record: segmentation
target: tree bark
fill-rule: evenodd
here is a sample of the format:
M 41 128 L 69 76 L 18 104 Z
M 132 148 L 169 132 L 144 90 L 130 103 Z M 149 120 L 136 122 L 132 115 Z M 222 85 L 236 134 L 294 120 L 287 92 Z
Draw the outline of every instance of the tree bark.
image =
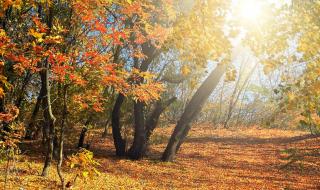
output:
M 192 122 L 196 117 L 200 111 L 206 101 L 219 82 L 225 71 L 227 67 L 227 64 L 218 64 L 216 68 L 212 71 L 196 92 L 186 107 L 180 119 L 177 124 L 166 148 L 162 156 L 162 161 L 173 161 L 175 155 L 182 143 L 184 139 L 187 135 L 191 127 L 190 127 Z
M 78 148 L 84 148 L 84 142 L 86 134 L 88 130 L 87 127 L 83 127 L 81 131 L 78 144 Z
M 166 108 L 172 104 L 178 98 L 174 97 L 164 102 L 158 101 L 154 109 L 148 118 L 146 122 L 146 139 L 147 143 L 148 143 L 152 134 L 158 123 L 160 116 Z
M 42 100 L 45 96 L 45 92 L 42 84 L 40 91 L 39 95 L 38 95 L 36 103 L 32 113 L 32 115 L 28 125 L 27 124 L 26 130 L 25 139 L 30 140 L 35 138 L 34 134 L 33 134 L 35 130 L 35 121 L 39 111 Z
M 145 128 L 145 138 L 143 156 L 145 155 L 148 150 L 150 139 L 151 136 L 158 123 L 160 116 L 166 108 L 172 104 L 178 98 L 174 97 L 170 99 L 164 102 L 163 103 L 160 99 L 156 104 L 155 107 L 152 112 L 149 116 L 146 121 Z
M 241 75 L 240 75 L 235 85 L 234 89 L 230 98 L 229 104 L 225 120 L 223 126 L 224 128 L 228 128 L 228 124 L 230 119 L 231 119 L 232 113 L 235 103 L 234 98 L 235 100 L 236 93 L 237 95 L 239 84 L 240 86 Z
M 63 157 L 64 133 L 65 124 L 67 119 L 67 100 L 66 102 L 67 96 L 67 87 L 68 86 L 64 85 L 63 94 L 63 107 L 61 123 L 60 131 L 59 144 L 59 151 L 57 167 L 57 172 L 61 182 L 61 189 L 64 190 L 65 188 L 65 181 L 63 176 L 61 166 L 62 168 Z
M 123 94 L 119 94 L 116 100 L 112 113 L 112 131 L 114 143 L 116 151 L 116 155 L 121 157 L 125 156 L 126 150 L 126 142 L 123 138 L 121 134 L 120 117 L 121 111 L 121 107 L 123 103 L 125 98 Z
M 102 138 L 106 138 L 108 134 L 108 131 L 110 119 L 108 119 L 105 124 L 104 129 L 104 131 L 102 135 Z
M 85 123 L 85 126 L 82 128 L 79 139 L 78 144 L 78 148 L 86 148 L 84 145 L 85 138 L 88 130 L 88 126 L 91 122 L 92 120 L 92 116 L 91 114 Z
M 239 78 L 237 82 L 234 90 L 231 97 L 229 104 L 229 106 L 226 119 L 224 123 L 224 128 L 228 128 L 228 124 L 233 114 L 233 110 L 237 103 L 241 94 L 248 82 L 251 76 L 255 70 L 258 64 L 257 62 L 252 69 L 250 71 L 246 77 L 243 83 L 240 88 L 239 88 L 241 77 L 240 75 Z
M 43 129 L 44 127 L 45 135 L 47 136 L 47 140 L 46 145 L 47 143 L 47 149 L 45 161 L 42 173 L 42 176 L 47 176 L 48 174 L 49 167 L 50 167 L 53 155 L 54 141 L 55 132 L 54 125 L 56 119 L 53 114 L 52 112 L 50 94 L 50 88 L 48 76 L 49 74 L 49 66 L 47 60 L 45 62 L 45 66 L 44 70 L 40 73 L 41 77 L 41 81 L 42 87 L 44 90 L 44 94 L 46 95 L 44 98 L 42 102 L 42 108 L 44 112 L 44 120 L 45 118 Z
M 23 81 L 21 88 L 19 92 L 19 94 L 15 103 L 16 107 L 20 109 L 21 104 L 24 98 L 25 94 L 26 87 L 27 87 L 30 81 L 32 75 L 30 71 L 27 71 L 26 75 Z
M 144 103 L 139 101 L 134 103 L 134 113 L 135 125 L 134 138 L 133 143 L 128 152 L 128 155 L 130 159 L 132 159 L 136 160 L 140 159 L 145 155 L 147 142 L 146 139 L 146 129 L 145 125 L 144 108 Z M 138 67 L 139 60 L 136 58 L 134 61 L 134 67 L 139 69 L 143 72 L 147 71 L 149 67 L 152 62 L 160 53 L 151 43 L 144 43 L 141 47 L 143 52 L 147 57 L 146 59 L 142 61 L 140 67 Z M 144 78 L 142 77 L 136 81 L 137 86 L 138 85 L 144 82 Z
M 128 155 L 130 159 L 135 159 L 133 160 L 141 159 L 144 155 L 146 148 L 146 138 L 145 125 L 144 112 L 143 107 L 144 109 L 144 103 L 139 101 L 135 103 L 134 104 L 134 116 L 135 124 L 134 139 L 133 143 L 128 152 Z

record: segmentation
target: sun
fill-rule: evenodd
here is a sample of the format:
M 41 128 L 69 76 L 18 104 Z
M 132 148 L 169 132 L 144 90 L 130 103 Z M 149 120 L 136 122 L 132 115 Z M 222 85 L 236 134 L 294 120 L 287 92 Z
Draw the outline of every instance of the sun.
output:
M 258 0 L 238 0 L 237 3 L 237 10 L 238 14 L 237 14 L 241 19 L 242 20 L 248 22 L 258 22 L 262 15 L 263 10 L 262 9 L 262 5 L 260 1 Z

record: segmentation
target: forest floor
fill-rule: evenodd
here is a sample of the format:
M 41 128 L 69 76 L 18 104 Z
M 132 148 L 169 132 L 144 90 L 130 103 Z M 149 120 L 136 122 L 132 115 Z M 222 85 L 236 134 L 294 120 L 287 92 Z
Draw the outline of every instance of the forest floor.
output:
M 88 139 L 91 143 L 90 150 L 94 152 L 94 157 L 102 165 L 98 168 L 101 174 L 84 181 L 78 180 L 72 189 L 88 189 L 92 190 L 109 189 L 228 189 L 278 189 L 288 190 L 301 189 L 320 189 L 320 137 L 311 136 L 304 132 L 273 129 L 259 129 L 258 127 L 244 128 L 234 130 L 216 129 L 209 125 L 202 124 L 193 127 L 188 138 L 182 147 L 174 163 L 164 163 L 158 161 L 165 147 L 173 127 L 159 128 L 152 138 L 152 144 L 148 158 L 140 161 L 121 160 L 114 156 L 114 150 L 111 136 L 101 139 L 101 130 L 94 130 Z M 28 189 L 32 190 L 41 189 L 59 189 L 59 179 L 53 166 L 51 169 L 49 177 L 45 178 L 38 176 L 41 170 L 43 157 L 39 156 L 41 149 L 40 142 L 23 142 L 23 146 L 32 147 L 32 151 L 26 152 L 18 159 L 10 172 L 6 189 Z M 5 162 L 0 167 L 0 190 L 4 187 Z M 75 176 L 69 171 L 65 170 L 66 182 Z M 296 160 L 291 164 L 286 166 L 290 155 L 294 155 L 291 160 Z

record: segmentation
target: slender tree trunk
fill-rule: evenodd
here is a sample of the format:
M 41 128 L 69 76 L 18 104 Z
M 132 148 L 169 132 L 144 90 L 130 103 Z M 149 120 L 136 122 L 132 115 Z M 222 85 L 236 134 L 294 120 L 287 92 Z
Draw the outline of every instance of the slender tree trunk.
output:
M 84 146 L 84 142 L 87 130 L 88 130 L 87 127 L 83 127 L 81 131 L 78 143 L 78 148 L 83 148 Z
M 0 121 L 0 139 L 1 141 L 4 140 L 5 135 L 4 130 L 5 132 L 4 127 L 5 123 L 4 121 Z M 5 111 L 4 102 L 4 97 L 2 98 L 0 98 L 0 113 L 3 113 Z
M 50 68 L 49 63 L 47 58 L 42 62 L 44 67 L 43 67 L 41 73 L 40 71 L 41 83 L 42 87 L 44 91 L 45 96 L 42 101 L 42 106 L 44 118 L 44 124 L 43 128 L 44 134 L 48 137 L 46 142 L 47 148 L 46 156 L 41 176 L 47 176 L 49 171 L 53 156 L 54 145 L 55 131 L 55 127 L 54 127 L 56 119 L 53 114 L 51 104 L 50 84 L 49 81 L 49 70 Z M 45 21 L 48 27 L 48 34 L 50 34 L 53 25 L 54 13 L 53 7 L 49 7 L 48 15 L 47 16 Z M 42 15 L 42 5 L 38 5 L 38 13 L 41 17 Z
M 245 93 L 242 93 L 242 96 L 238 112 L 236 119 L 235 125 L 236 124 L 238 124 L 240 119 L 241 114 L 243 107 L 243 103 L 245 95 Z M 247 91 L 248 86 L 247 84 L 244 91 Z M 242 122 L 241 124 L 243 124 Z
M 64 131 L 65 125 L 67 118 L 67 100 L 66 102 L 67 94 L 67 87 L 68 86 L 64 85 L 63 94 L 63 108 L 62 115 L 60 132 L 59 143 L 59 153 L 57 167 L 57 172 L 61 182 L 61 189 L 64 190 L 65 188 L 65 181 L 63 176 L 61 166 L 62 168 L 63 157 L 63 153 L 64 135 Z
M 4 97 L 2 98 L 0 98 L 0 112 L 5 112 L 5 101 Z
M 154 109 L 148 118 L 146 122 L 146 139 L 147 143 L 148 143 L 152 134 L 158 123 L 160 116 L 166 108 L 172 104 L 178 98 L 174 97 L 164 102 L 158 101 Z
M 8 123 L 4 121 L 1 120 L 0 123 L 0 140 L 3 140 L 4 137 L 8 135 L 6 133 L 10 133 L 12 130 L 10 126 L 10 122 Z M 1 100 L 0 98 L 0 113 L 6 112 L 5 103 L 5 99 L 4 96 Z M 5 133 L 3 133 L 4 131 Z
M 237 93 L 238 93 L 238 89 L 241 81 L 243 72 L 242 71 L 243 66 L 244 66 L 242 62 L 240 69 L 240 73 L 235 85 L 234 89 L 230 98 L 228 109 L 226 115 L 225 121 L 224 122 L 223 127 L 226 128 L 228 127 L 229 120 L 231 119 L 232 114 L 235 103 L 235 100 L 234 100 Z
M 88 130 L 88 126 L 91 122 L 92 120 L 92 116 L 91 114 L 85 123 L 85 126 L 82 128 L 79 139 L 78 144 L 78 148 L 85 148 L 84 144 L 85 138 Z
M 42 87 L 44 90 L 44 94 L 47 94 L 46 95 L 42 102 L 42 106 L 44 113 L 44 120 L 45 118 L 44 125 L 44 130 L 47 137 L 47 143 L 46 141 L 47 146 L 47 150 L 46 155 L 44 166 L 42 173 L 42 176 L 47 176 L 48 174 L 49 167 L 50 167 L 53 155 L 54 141 L 55 132 L 54 125 L 56 119 L 53 114 L 52 112 L 50 94 L 50 86 L 48 77 L 49 73 L 49 66 L 47 60 L 45 62 L 45 70 L 41 71 L 40 76 L 41 74 L 41 79 Z
M 109 126 L 110 118 L 106 121 L 104 128 L 104 131 L 102 135 L 102 138 L 106 138 L 108 134 L 108 130 Z
M 160 100 L 156 103 L 155 107 L 152 112 L 147 119 L 146 122 L 145 127 L 146 125 L 145 131 L 146 135 L 145 140 L 144 150 L 143 154 L 145 155 L 148 150 L 149 145 L 151 136 L 158 123 L 160 116 L 166 108 L 174 102 L 178 98 L 174 97 L 170 99 L 164 102 L 163 102 Z
M 24 98 L 25 94 L 26 87 L 27 87 L 30 81 L 32 75 L 30 71 L 27 71 L 26 75 L 23 81 L 21 88 L 19 92 L 19 94 L 15 103 L 16 107 L 19 108 L 20 108 L 22 102 Z
M 224 123 L 224 128 L 228 128 L 228 124 L 232 116 L 234 107 L 235 107 L 238 101 L 241 94 L 248 82 L 251 76 L 255 70 L 258 64 L 257 62 L 246 77 L 243 83 L 240 88 L 240 84 L 241 76 L 239 76 L 239 78 L 237 82 L 234 90 L 230 100 L 229 107 L 226 119 Z
M 213 120 L 214 127 L 217 128 L 220 123 L 220 120 L 222 112 L 223 97 L 224 93 L 225 81 L 223 81 L 220 95 L 219 102 L 219 109 L 217 114 L 214 115 L 216 115 Z
M 116 151 L 116 155 L 121 157 L 124 156 L 125 156 L 126 150 L 126 142 L 123 138 L 121 134 L 120 117 L 121 111 L 121 107 L 123 103 L 125 98 L 123 94 L 119 94 L 116 100 L 112 113 L 112 131 L 114 142 L 115 147 Z
M 13 7 L 9 7 L 5 12 L 5 14 L 0 19 L 0 23 L 2 27 L 2 29 L 6 31 L 6 33 L 8 29 L 7 26 L 7 22 L 9 22 L 11 16 L 12 8 Z M 4 113 L 6 110 L 5 106 L 6 104 L 5 95 L 4 97 L 0 97 L 0 113 Z M 8 123 L 4 122 L 5 121 L 0 121 L 0 126 L 4 131 L 9 132 L 10 130 Z M 0 70 L 1 74 L 2 74 L 6 76 L 6 74 L 4 70 Z M 3 58 L 3 55 L 0 55 L 0 58 Z M 0 133 L 0 138 L 1 140 L 2 136 Z M 8 80 L 9 82 L 9 77 Z
M 166 148 L 163 154 L 162 159 L 164 161 L 173 161 L 175 155 L 182 143 L 184 139 L 187 135 L 191 127 L 190 126 L 192 122 L 196 117 L 200 111 L 206 101 L 219 82 L 225 71 L 227 67 L 227 64 L 218 64 L 216 68 L 212 71 L 196 92 L 186 107 L 185 110 L 177 124 Z

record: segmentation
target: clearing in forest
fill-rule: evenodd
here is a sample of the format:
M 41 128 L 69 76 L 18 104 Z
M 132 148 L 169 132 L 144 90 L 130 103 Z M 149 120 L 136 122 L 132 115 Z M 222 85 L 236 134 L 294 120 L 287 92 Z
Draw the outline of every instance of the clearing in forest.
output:
M 188 138 L 182 147 L 174 163 L 164 163 L 158 161 L 169 137 L 173 128 L 159 128 L 151 140 L 152 145 L 149 154 L 149 159 L 138 161 L 114 158 L 114 149 L 111 136 L 101 139 L 101 131 L 93 131 L 92 136 L 91 149 L 95 154 L 95 158 L 101 165 L 99 169 L 100 175 L 86 181 L 79 180 L 73 189 L 203 189 L 316 189 L 320 189 L 320 161 L 319 157 L 320 143 L 320 138 L 312 136 L 300 131 L 291 131 L 276 129 L 262 129 L 255 127 L 232 130 L 220 129 L 214 129 L 211 125 L 195 125 Z M 8 189 L 58 189 L 59 181 L 53 166 L 49 176 L 46 180 L 39 176 L 42 165 L 41 161 L 42 157 L 37 156 L 39 142 L 29 142 L 25 144 L 34 148 L 17 160 L 8 180 Z M 74 176 L 69 171 L 64 171 L 69 180 Z M 3 176 L 5 165 L 1 164 L 1 171 Z M 5 179 L 1 176 L 1 189 Z M 295 161 L 288 165 L 289 161 Z

